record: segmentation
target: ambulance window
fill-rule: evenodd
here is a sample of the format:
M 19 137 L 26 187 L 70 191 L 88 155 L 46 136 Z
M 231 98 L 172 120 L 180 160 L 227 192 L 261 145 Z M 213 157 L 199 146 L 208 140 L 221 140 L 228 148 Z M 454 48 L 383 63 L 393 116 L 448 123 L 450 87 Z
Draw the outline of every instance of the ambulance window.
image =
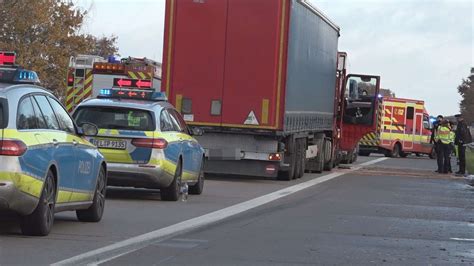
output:
M 162 132 L 171 131 L 176 131 L 171 118 L 167 110 L 163 109 L 160 116 L 160 127 Z
M 63 130 L 70 133 L 75 133 L 75 128 L 72 120 L 70 117 L 61 105 L 55 100 L 48 96 L 48 100 L 53 108 L 60 125 L 62 130 Z
M 407 110 L 406 119 L 413 119 L 414 117 L 414 107 L 407 107 Z
M 58 130 L 60 129 L 58 121 L 51 106 L 47 100 L 45 96 L 37 96 L 39 95 L 33 97 L 36 99 L 36 100 L 45 119 L 47 128 L 50 129 Z
M 37 129 L 38 127 L 36 118 L 32 103 L 30 97 L 26 97 L 20 102 L 18 110 L 17 121 L 17 129 Z
M 431 129 L 431 126 L 430 121 L 428 116 L 424 116 L 423 119 L 423 127 L 426 129 Z

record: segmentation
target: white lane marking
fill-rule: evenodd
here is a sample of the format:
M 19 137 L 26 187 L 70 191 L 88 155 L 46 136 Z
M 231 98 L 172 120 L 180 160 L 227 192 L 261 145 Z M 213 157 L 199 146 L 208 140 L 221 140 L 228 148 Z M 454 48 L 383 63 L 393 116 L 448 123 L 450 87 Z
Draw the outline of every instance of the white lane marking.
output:
M 450 238 L 451 240 L 462 241 L 474 242 L 474 239 L 462 238 Z
M 366 166 L 386 160 L 387 158 L 384 157 L 356 165 L 351 169 L 341 172 L 332 173 L 301 183 L 249 200 L 241 203 L 194 218 L 163 228 L 118 242 L 104 247 L 81 254 L 65 260 L 54 263 L 52 266 L 69 265 L 97 265 L 106 262 L 147 246 L 156 241 L 162 240 L 200 228 L 255 208 L 300 191 L 307 188 L 320 184 L 340 176 L 359 170 L 362 166 Z

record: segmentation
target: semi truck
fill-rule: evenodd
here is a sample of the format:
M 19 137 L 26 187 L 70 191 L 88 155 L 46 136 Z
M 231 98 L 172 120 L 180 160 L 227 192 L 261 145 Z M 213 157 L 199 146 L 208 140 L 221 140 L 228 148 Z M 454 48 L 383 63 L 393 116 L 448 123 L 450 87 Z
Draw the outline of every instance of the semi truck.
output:
M 435 159 L 436 154 L 430 140 L 432 132 L 432 127 L 429 115 L 422 100 L 409 99 L 390 97 L 380 97 L 380 102 L 377 117 L 378 122 L 376 130 L 365 135 L 361 140 L 359 144 L 359 155 L 367 156 L 373 153 L 381 153 L 388 157 L 405 157 L 411 153 L 419 155 L 426 154 Z
M 68 112 L 72 112 L 78 104 L 86 99 L 98 96 L 101 89 L 116 87 L 120 87 L 124 88 L 131 87 L 136 87 L 161 91 L 161 64 L 155 61 L 145 58 L 138 58 L 130 57 L 117 60 L 113 55 L 106 58 L 95 55 L 78 55 L 70 57 L 67 73 L 67 85 L 65 105 Z
M 380 78 L 372 75 L 346 75 L 347 53 L 338 53 L 338 39 L 340 35 L 340 28 L 318 9 L 303 0 L 167 0 L 166 4 L 162 88 L 190 126 L 201 128 L 204 134 L 197 138 L 206 151 L 206 173 L 213 173 L 273 177 L 286 180 L 302 177 L 306 171 L 320 172 L 324 169 L 329 170 L 341 161 L 351 162 L 356 154 L 356 146 L 361 137 L 375 129 L 376 123 L 375 117 Z M 358 87 L 371 88 L 364 94 L 358 92 Z

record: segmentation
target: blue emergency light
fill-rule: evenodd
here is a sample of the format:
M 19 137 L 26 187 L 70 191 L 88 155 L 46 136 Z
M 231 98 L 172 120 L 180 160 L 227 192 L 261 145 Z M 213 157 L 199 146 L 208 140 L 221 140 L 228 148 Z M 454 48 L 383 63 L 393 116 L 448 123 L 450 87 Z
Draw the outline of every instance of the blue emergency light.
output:
M 138 100 L 159 101 L 168 101 L 167 97 L 165 92 L 157 92 L 149 90 L 126 89 L 110 88 L 106 88 L 104 89 L 100 89 L 99 93 L 98 98 L 123 99 L 134 99 Z
M 28 70 L 16 68 L 0 68 L 0 82 L 10 83 L 15 84 L 39 84 L 40 82 L 39 78 L 36 72 Z

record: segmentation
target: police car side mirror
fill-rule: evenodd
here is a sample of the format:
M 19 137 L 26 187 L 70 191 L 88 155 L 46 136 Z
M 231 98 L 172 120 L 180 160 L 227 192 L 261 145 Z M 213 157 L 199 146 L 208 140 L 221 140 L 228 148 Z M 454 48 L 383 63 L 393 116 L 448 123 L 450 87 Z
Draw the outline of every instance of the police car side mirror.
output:
M 202 136 L 204 132 L 203 131 L 201 128 L 196 127 L 192 127 L 191 130 L 191 134 L 194 136 Z
M 98 127 L 95 125 L 91 123 L 83 123 L 79 128 L 79 134 L 85 136 L 96 136 L 98 133 Z

